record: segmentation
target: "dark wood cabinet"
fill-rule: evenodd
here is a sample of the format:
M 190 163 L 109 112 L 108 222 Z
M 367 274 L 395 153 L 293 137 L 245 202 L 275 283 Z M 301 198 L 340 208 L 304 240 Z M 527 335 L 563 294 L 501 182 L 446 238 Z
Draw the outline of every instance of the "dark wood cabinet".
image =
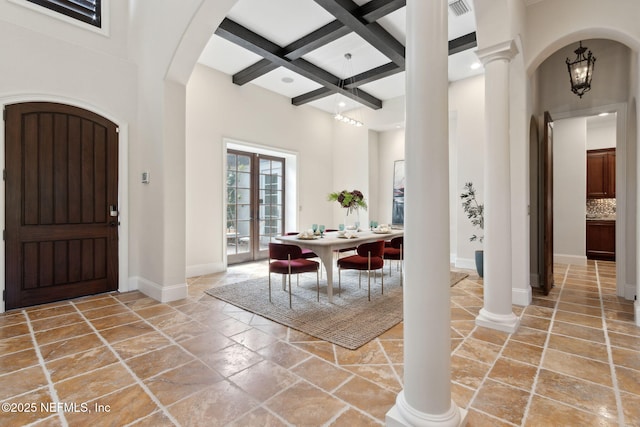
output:
M 615 148 L 606 149 L 587 150 L 587 198 L 615 198 L 615 185 L 616 155 Z
M 588 220 L 586 223 L 586 249 L 588 259 L 605 260 L 615 261 L 615 221 L 611 220 Z

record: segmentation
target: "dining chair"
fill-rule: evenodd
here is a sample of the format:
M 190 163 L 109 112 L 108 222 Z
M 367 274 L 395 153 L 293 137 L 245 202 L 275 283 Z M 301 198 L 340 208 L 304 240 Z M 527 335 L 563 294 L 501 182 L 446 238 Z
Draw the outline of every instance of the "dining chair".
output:
M 318 258 L 317 254 L 311 250 L 307 248 L 301 248 L 302 252 L 302 256 L 300 258 L 308 259 L 311 258 Z M 284 234 L 287 235 L 297 235 L 300 233 L 298 232 L 288 232 Z
M 361 272 L 366 270 L 368 273 L 368 298 L 370 302 L 371 290 L 371 271 L 374 271 L 374 279 L 375 277 L 375 270 L 382 270 L 384 266 L 383 251 L 384 253 L 384 241 L 380 240 L 374 242 L 364 243 L 356 247 L 356 254 L 338 259 L 337 264 L 338 264 L 339 282 L 338 295 L 340 295 L 341 289 L 341 270 L 348 269 L 359 270 L 359 287 L 361 282 Z M 381 293 L 384 294 L 384 286 L 383 271 L 381 271 Z
M 402 272 L 403 264 L 403 236 L 398 236 L 385 243 L 383 254 L 383 259 L 389 260 L 389 273 L 391 276 L 391 268 L 392 260 L 398 261 L 399 268 L 400 272 L 400 284 L 402 287 L 403 279 L 403 270 Z
M 301 258 L 302 252 L 301 248 L 295 245 L 276 243 L 269 243 L 269 302 L 271 302 L 271 273 L 287 275 L 288 279 L 289 305 L 291 309 L 292 305 L 291 275 L 315 271 L 317 275 L 317 299 L 319 302 L 319 262 Z

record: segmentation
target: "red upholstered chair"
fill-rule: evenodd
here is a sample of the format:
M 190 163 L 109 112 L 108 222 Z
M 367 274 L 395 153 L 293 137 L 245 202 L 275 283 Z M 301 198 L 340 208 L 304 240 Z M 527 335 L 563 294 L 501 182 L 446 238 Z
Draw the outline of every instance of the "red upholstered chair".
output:
M 269 243 L 269 300 L 271 303 L 271 274 L 274 273 L 288 275 L 289 304 L 291 309 L 292 296 L 291 292 L 291 274 L 296 274 L 316 271 L 317 275 L 317 298 L 319 302 L 319 262 L 301 258 L 302 253 L 301 248 L 295 245 L 273 243 Z
M 380 240 L 375 242 L 361 244 L 356 249 L 356 254 L 338 259 L 337 263 L 339 268 L 338 270 L 339 276 L 339 294 L 341 289 L 341 279 L 340 274 L 342 269 L 351 269 L 368 272 L 368 298 L 370 301 L 371 287 L 371 278 L 370 274 L 372 270 L 383 270 L 384 264 L 383 254 L 384 250 L 384 241 Z M 382 295 L 384 292 L 384 286 L 383 273 L 381 272 L 381 287 Z
M 400 273 L 400 283 L 402 286 L 402 274 L 403 252 L 403 236 L 393 238 L 390 242 L 385 242 L 383 257 L 385 260 L 389 260 L 389 273 L 391 276 L 391 260 L 397 260 L 399 265 Z
M 307 248 L 301 248 L 302 252 L 301 258 L 307 259 L 312 258 L 316 258 L 319 256 L 316 254 L 311 250 Z M 298 232 L 288 232 L 284 234 L 287 235 L 296 235 L 300 233 Z

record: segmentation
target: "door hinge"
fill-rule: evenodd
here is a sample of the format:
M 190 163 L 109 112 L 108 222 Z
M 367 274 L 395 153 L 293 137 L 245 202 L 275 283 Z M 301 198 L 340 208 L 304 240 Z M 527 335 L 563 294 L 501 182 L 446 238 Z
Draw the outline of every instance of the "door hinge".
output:
M 7 117 L 7 113 L 6 109 L 7 108 L 3 109 L 3 119 L 5 122 Z
M 2 172 L 3 180 L 4 181 L 6 181 L 7 177 L 7 174 L 6 169 L 3 169 L 3 174 Z
M 3 230 L 3 240 L 7 241 L 6 240 L 6 234 L 7 236 L 6 230 Z
M 6 301 L 6 297 L 7 291 L 5 290 L 7 289 L 3 290 L 3 301 Z

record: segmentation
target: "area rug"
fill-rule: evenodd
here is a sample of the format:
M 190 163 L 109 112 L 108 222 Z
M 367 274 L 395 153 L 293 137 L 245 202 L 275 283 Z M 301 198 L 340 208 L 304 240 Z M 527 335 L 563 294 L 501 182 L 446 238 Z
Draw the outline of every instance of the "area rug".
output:
M 335 344 L 348 349 L 356 349 L 375 338 L 403 320 L 402 288 L 399 283 L 399 275 L 396 271 L 391 277 L 387 272 L 384 278 L 384 296 L 380 291 L 380 276 L 373 282 L 372 276 L 371 301 L 367 299 L 367 278 L 366 273 L 362 275 L 361 287 L 359 287 L 358 272 L 346 271 L 342 273 L 342 290 L 340 296 L 337 295 L 337 277 L 335 277 L 333 303 L 328 303 L 326 286 L 320 281 L 320 302 L 317 301 L 315 274 L 300 274 L 298 286 L 292 276 L 292 308 L 289 308 L 289 299 L 288 292 L 282 290 L 282 280 L 280 275 L 272 274 L 272 302 L 268 296 L 268 278 L 264 277 L 213 288 L 205 292 L 211 296 L 312 336 Z M 450 272 L 450 287 L 463 279 L 468 275 L 458 272 Z

